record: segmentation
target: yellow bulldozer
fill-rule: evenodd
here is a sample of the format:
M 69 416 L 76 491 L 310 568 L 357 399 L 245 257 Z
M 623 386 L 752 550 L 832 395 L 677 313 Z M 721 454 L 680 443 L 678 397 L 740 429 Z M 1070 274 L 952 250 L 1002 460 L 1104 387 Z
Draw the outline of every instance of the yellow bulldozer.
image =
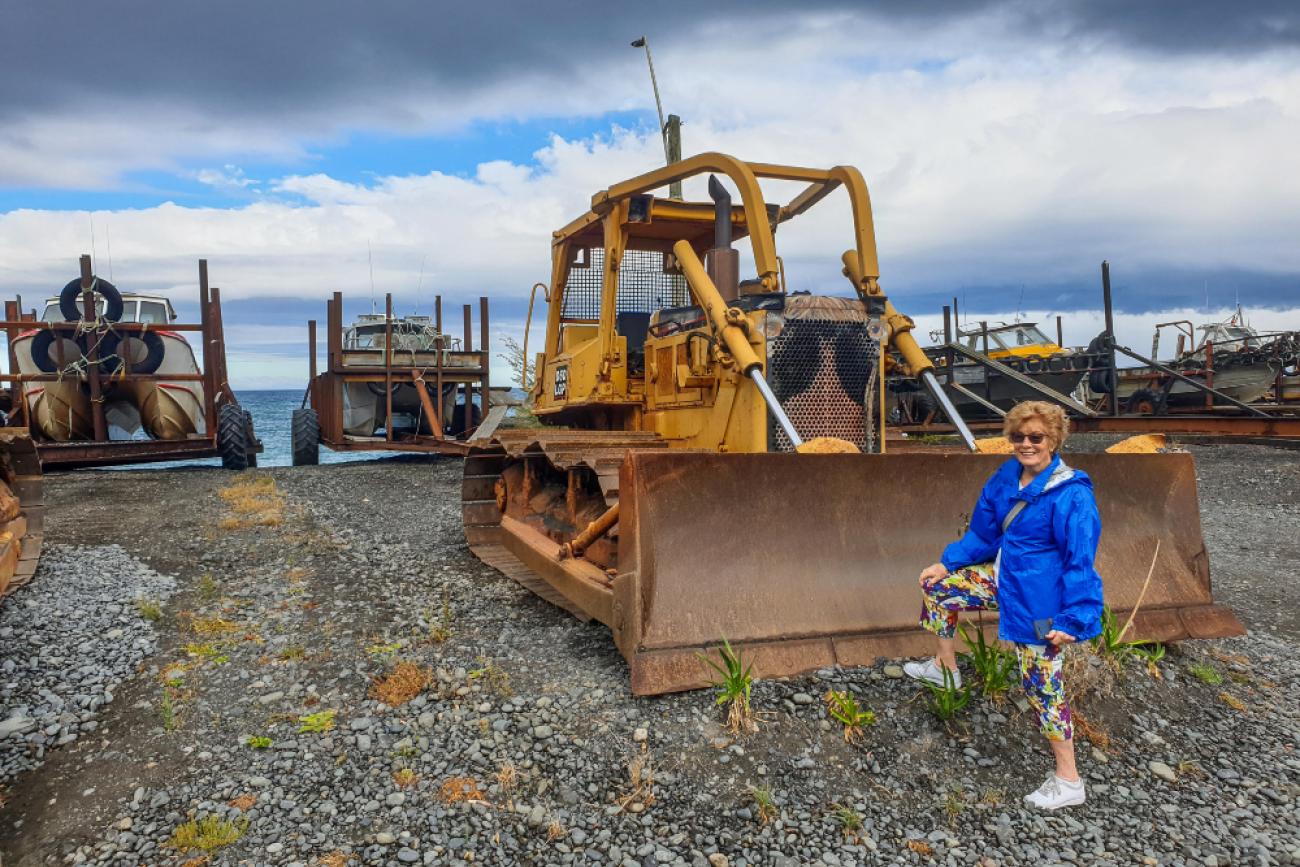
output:
M 651 694 L 706 686 L 710 676 L 698 655 L 725 639 L 753 664 L 756 676 L 778 676 L 925 652 L 932 644 L 918 628 L 917 575 L 962 528 L 983 483 L 1005 456 L 973 454 L 886 454 L 882 369 L 894 352 L 934 396 L 973 451 L 975 444 L 910 333 L 914 323 L 895 309 L 881 287 L 868 189 L 856 168 L 814 169 L 748 162 L 708 152 L 597 192 L 590 211 L 553 233 L 545 344 L 535 361 L 531 403 L 542 427 L 504 430 L 482 438 L 465 463 L 461 506 L 467 542 L 478 557 L 558 606 L 606 625 L 628 663 L 634 693 Z M 1111 608 L 1121 615 L 1139 605 L 1133 637 L 1161 640 L 1240 634 L 1237 618 L 1211 599 L 1208 560 L 1200 529 L 1193 463 L 1187 454 L 1072 454 L 1069 461 L 1094 479 L 1105 528 L 1098 560 Z M 792 290 L 775 244 L 776 231 L 843 187 L 853 225 L 840 263 L 854 294 L 840 298 Z M 672 183 L 707 176 L 710 201 L 681 201 L 652 194 Z M 794 182 L 800 191 L 782 206 L 767 203 L 761 183 Z M 744 266 L 736 243 L 749 241 Z

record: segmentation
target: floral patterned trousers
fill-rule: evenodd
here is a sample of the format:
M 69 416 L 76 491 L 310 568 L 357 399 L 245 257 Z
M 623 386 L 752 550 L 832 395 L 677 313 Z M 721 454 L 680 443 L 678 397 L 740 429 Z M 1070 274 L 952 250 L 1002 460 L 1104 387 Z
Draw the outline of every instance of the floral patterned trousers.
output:
M 943 579 L 932 583 L 924 592 L 920 625 L 942 638 L 954 638 L 960 612 L 980 610 L 996 611 L 997 574 L 993 563 L 982 563 L 955 570 Z M 1071 712 L 1063 689 L 1061 648 L 1051 644 L 1016 644 L 1014 648 L 1018 659 L 1022 685 L 1031 704 L 1038 713 L 1041 732 L 1050 740 L 1069 740 L 1072 736 Z

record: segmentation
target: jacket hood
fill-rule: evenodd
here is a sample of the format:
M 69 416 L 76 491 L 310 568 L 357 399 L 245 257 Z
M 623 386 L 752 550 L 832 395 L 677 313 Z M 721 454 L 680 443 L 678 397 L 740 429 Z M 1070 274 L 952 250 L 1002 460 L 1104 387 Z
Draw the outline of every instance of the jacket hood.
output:
M 1054 455 L 1047 468 L 1041 473 L 1024 489 L 1015 495 L 1015 499 L 1033 500 L 1045 493 L 1053 491 L 1069 485 L 1083 485 L 1090 489 L 1092 488 L 1091 479 L 1084 471 L 1071 467 L 1063 461 L 1059 453 Z M 1018 460 L 1014 457 L 1003 465 L 1002 471 L 1011 471 L 1013 477 L 1018 477 L 1021 468 Z

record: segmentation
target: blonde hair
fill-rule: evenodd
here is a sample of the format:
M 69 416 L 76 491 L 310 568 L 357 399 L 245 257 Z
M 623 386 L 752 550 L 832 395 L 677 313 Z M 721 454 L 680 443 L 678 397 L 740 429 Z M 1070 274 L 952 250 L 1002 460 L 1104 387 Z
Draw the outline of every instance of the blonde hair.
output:
M 1043 401 L 1027 401 L 1016 404 L 1006 415 L 1003 421 L 1003 433 L 1005 437 L 1018 430 L 1031 419 L 1036 418 L 1041 420 L 1052 443 L 1052 451 L 1058 451 L 1067 439 L 1070 430 L 1069 421 L 1064 410 L 1058 405 Z

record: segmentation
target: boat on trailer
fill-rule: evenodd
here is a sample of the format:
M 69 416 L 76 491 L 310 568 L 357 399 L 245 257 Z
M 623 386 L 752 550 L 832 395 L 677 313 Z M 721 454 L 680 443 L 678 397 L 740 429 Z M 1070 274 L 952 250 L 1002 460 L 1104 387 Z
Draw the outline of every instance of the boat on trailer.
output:
M 118 334 L 112 327 L 87 329 L 80 340 L 44 329 L 22 332 L 13 343 L 19 370 L 22 374 L 59 373 L 59 380 L 27 383 L 23 391 L 33 420 L 47 439 L 64 442 L 92 439 L 93 433 L 90 392 L 87 381 L 89 341 L 93 341 L 104 390 L 105 419 L 112 428 L 113 439 L 134 439 L 142 433 L 155 440 L 182 440 L 194 435 L 206 435 L 202 382 L 191 380 L 169 380 L 167 375 L 195 375 L 200 372 L 192 347 L 181 333 L 166 329 L 178 318 L 170 301 L 163 296 L 120 293 L 121 312 L 111 321 L 146 325 L 142 331 Z M 47 300 L 40 318 L 44 322 L 71 321 L 65 294 Z M 104 322 L 112 296 L 96 295 L 96 319 Z M 148 380 L 118 380 L 113 375 L 128 372 L 154 375 Z

